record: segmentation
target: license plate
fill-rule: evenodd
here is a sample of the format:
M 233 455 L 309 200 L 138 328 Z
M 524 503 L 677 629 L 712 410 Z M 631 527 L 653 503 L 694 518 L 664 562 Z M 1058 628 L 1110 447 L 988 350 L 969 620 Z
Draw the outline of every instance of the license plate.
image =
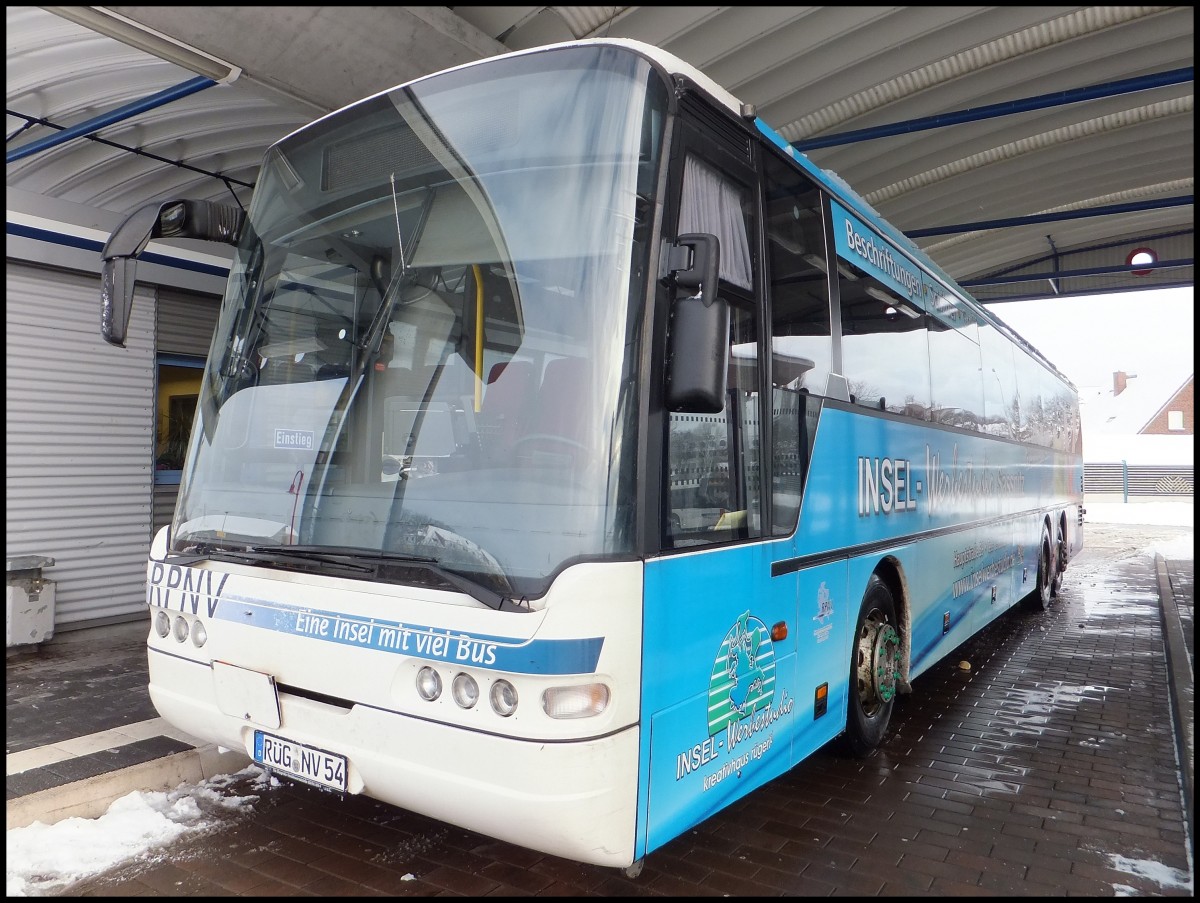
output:
M 347 761 L 346 757 L 305 745 L 261 731 L 254 731 L 254 762 L 273 770 L 284 773 L 300 781 L 344 793 L 346 789 Z

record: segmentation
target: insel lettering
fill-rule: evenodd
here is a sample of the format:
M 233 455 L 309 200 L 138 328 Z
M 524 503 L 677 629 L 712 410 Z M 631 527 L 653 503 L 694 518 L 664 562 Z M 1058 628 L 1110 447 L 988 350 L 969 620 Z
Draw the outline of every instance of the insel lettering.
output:
M 922 492 L 922 481 L 913 479 L 911 462 L 904 459 L 858 457 L 858 515 L 863 516 L 881 512 L 887 514 L 916 510 L 917 506 L 915 495 Z
M 363 623 L 358 621 L 348 620 L 339 617 L 334 619 L 334 639 L 361 644 L 366 644 L 370 642 L 372 625 L 368 623 Z
M 209 617 L 213 617 L 217 609 L 222 591 L 229 574 L 181 567 L 156 561 L 152 563 L 150 578 L 147 584 L 147 605 L 165 608 L 177 607 L 181 612 L 190 609 L 192 614 L 199 614 L 202 597 Z
M 718 754 L 717 749 L 717 741 L 715 737 L 711 737 L 695 745 L 677 756 L 676 777 L 677 781 L 701 767 L 716 759 Z

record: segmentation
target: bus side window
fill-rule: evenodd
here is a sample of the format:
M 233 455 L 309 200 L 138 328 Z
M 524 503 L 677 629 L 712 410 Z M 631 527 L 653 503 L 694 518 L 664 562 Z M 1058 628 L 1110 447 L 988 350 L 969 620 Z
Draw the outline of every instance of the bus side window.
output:
M 769 153 L 764 158 L 765 190 L 764 212 L 771 316 L 772 386 L 772 455 L 773 535 L 787 535 L 795 529 L 819 411 L 820 397 L 826 392 L 832 357 L 832 337 L 821 194 L 809 177 Z
M 932 403 L 926 314 L 875 277 L 844 261 L 843 267 L 855 275 L 852 279 L 839 270 L 840 286 L 842 368 L 852 394 L 858 405 L 922 420 L 931 420 Z
M 669 485 L 667 536 L 674 548 L 728 541 L 760 535 L 759 511 L 761 492 L 757 454 L 759 443 L 759 406 L 756 314 L 749 305 L 732 304 L 731 309 L 731 344 L 729 378 L 724 409 L 716 414 L 670 413 L 667 445 Z
M 706 160 L 689 153 L 684 164 L 677 234 L 696 232 L 716 234 L 720 243 L 720 295 L 730 304 L 729 378 L 724 409 L 716 414 L 673 412 L 668 415 L 667 456 L 668 479 L 665 528 L 667 547 L 676 548 L 732 541 L 761 535 L 761 475 L 758 463 L 760 408 L 758 343 L 761 334 L 756 305 L 752 301 L 754 288 L 752 226 L 756 219 L 755 193 L 746 184 Z

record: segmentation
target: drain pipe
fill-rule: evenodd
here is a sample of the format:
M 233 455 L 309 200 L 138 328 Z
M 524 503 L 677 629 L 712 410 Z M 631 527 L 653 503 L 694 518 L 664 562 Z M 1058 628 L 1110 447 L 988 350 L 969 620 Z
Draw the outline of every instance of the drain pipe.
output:
M 197 76 L 187 81 L 83 122 L 52 135 L 30 142 L 7 153 L 5 163 L 11 163 L 74 139 L 88 135 L 110 125 L 130 118 L 219 84 L 219 82 L 205 76 Z

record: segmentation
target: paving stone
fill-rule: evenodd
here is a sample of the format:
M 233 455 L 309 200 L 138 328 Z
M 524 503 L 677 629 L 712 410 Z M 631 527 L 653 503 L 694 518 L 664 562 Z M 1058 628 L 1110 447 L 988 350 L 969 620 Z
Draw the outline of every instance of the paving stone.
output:
M 305 786 L 281 782 L 223 828 L 173 845 L 167 856 L 84 880 L 71 889 L 71 895 L 196 896 L 522 896 L 1111 896 L 1115 895 L 1192 896 L 1186 884 L 1191 866 L 1168 705 L 1170 683 L 1153 564 L 1118 528 L 1091 530 L 1084 555 L 1073 563 L 1062 592 L 1047 613 L 1011 612 L 914 681 L 914 695 L 899 698 L 891 731 L 883 746 L 866 760 L 847 759 L 830 747 L 652 853 L 639 879 L 520 848 L 363 798 L 341 800 Z M 72 678 L 53 660 L 51 681 L 26 665 L 9 691 L 9 723 L 18 745 L 59 730 L 59 726 L 32 727 L 34 705 L 67 723 L 72 715 L 64 697 L 85 687 L 100 694 L 145 681 L 103 669 L 101 681 Z M 1168 886 L 1129 872 L 1131 859 L 1177 870 L 1181 883 Z M 1170 569 L 1172 584 L 1190 595 L 1190 563 Z M 105 723 L 140 710 L 123 702 L 89 723 Z M 133 671 L 144 656 L 144 642 L 125 651 Z M 961 658 L 973 662 L 971 673 L 957 670 Z

